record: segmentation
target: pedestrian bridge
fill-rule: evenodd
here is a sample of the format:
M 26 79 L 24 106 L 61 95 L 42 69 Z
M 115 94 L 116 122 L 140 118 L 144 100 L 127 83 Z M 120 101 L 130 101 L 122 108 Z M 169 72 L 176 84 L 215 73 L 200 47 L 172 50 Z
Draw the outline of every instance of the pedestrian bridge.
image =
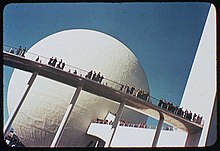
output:
M 164 122 L 169 124 L 177 128 L 185 131 L 189 134 L 194 134 L 202 131 L 203 126 L 199 124 L 192 121 L 186 119 L 173 113 L 163 109 L 157 106 L 155 102 L 146 102 L 141 99 L 120 91 L 120 84 L 109 79 L 103 79 L 104 83 L 109 83 L 107 84 L 101 84 L 97 82 L 83 76 L 88 72 L 81 70 L 79 74 L 74 74 L 67 71 L 56 68 L 52 66 L 47 65 L 46 59 L 45 57 L 43 61 L 41 60 L 38 62 L 32 59 L 36 57 L 36 54 L 28 57 L 23 57 L 9 53 L 10 52 L 3 52 L 3 61 L 4 65 L 8 66 L 32 73 L 36 73 L 41 76 L 63 83 L 77 88 L 77 87 L 82 86 L 82 90 L 93 94 L 99 96 L 109 99 L 116 102 L 120 104 L 123 103 L 127 107 L 131 109 L 141 113 L 159 120 L 163 120 Z M 77 67 L 69 66 L 72 69 Z M 113 86 L 112 88 L 111 83 Z

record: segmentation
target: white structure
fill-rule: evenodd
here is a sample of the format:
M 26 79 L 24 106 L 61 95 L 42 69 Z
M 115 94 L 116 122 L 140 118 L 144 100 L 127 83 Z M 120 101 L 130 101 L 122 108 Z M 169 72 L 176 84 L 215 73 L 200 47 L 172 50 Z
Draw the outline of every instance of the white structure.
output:
M 209 128 L 211 121 L 211 116 L 214 109 L 214 104 L 217 90 L 216 85 L 216 69 L 217 71 L 216 63 L 217 65 L 216 58 L 216 47 L 217 49 L 216 40 L 216 11 L 213 5 L 211 5 L 207 19 L 204 28 L 198 48 L 193 64 L 189 77 L 185 90 L 180 106 L 186 109 L 190 109 L 194 112 L 199 113 L 202 115 L 205 122 L 202 134 L 199 134 L 192 136 L 188 136 L 194 139 L 198 139 L 199 143 L 199 146 L 205 146 L 207 139 Z M 212 143 L 216 143 L 214 139 Z M 201 135 L 201 139 L 200 136 Z
M 149 91 L 149 87 L 145 73 L 139 62 L 132 52 L 123 44 L 114 38 L 102 33 L 94 31 L 77 29 L 78 30 L 69 30 L 60 32 L 47 37 L 35 44 L 28 52 L 39 54 L 46 57 L 57 57 L 58 61 L 61 59 L 67 64 L 73 65 L 88 71 L 93 70 L 101 73 L 105 77 L 123 84 L 128 84 Z M 27 146 L 50 146 L 68 105 L 73 95 L 76 88 L 71 87 L 49 79 L 39 76 L 37 76 L 14 122 L 13 127 L 23 143 Z M 109 111 L 116 113 L 118 105 L 110 100 L 82 91 L 75 105 L 68 121 L 61 140 L 58 146 L 87 146 L 94 138 L 90 136 L 86 135 L 87 128 L 92 120 L 97 118 L 104 118 Z M 17 103 L 21 98 L 27 86 L 27 82 L 31 74 L 26 72 L 15 69 L 11 78 L 8 91 L 8 103 L 9 115 Z M 107 81 L 103 81 L 114 87 L 115 85 Z M 27 54 L 26 58 L 32 57 Z M 67 65 L 64 70 L 68 71 Z M 140 115 L 141 119 L 144 116 Z
M 203 146 L 206 144 L 211 122 L 216 94 L 216 14 L 213 4 L 209 12 L 202 36 L 186 87 L 182 101 L 180 106 L 191 110 L 202 115 L 205 122 L 202 132 L 191 134 L 178 130 L 170 131 L 163 131 L 156 133 L 155 129 L 147 129 L 131 127 L 124 127 L 112 124 L 114 128 L 110 125 L 91 123 L 91 121 L 97 118 L 103 119 L 105 118 L 109 119 L 113 118 L 118 119 L 122 116 L 129 119 L 130 122 L 140 121 L 144 121 L 147 117 L 143 114 L 125 107 L 123 103 L 121 103 L 116 117 L 108 115 L 109 112 L 116 113 L 119 105 L 110 100 L 84 92 L 80 93 L 63 133 L 61 140 L 58 145 L 68 147 L 79 146 L 83 147 L 95 145 L 97 140 L 106 142 L 101 146 L 122 147 L 149 147 L 157 145 L 157 147 L 169 147 L 198 146 Z M 88 71 L 93 70 L 102 74 L 108 78 L 123 84 L 128 84 L 137 88 L 142 88 L 149 91 L 149 88 L 146 76 L 140 64 L 137 59 L 127 47 L 117 40 L 105 34 L 94 31 L 77 29 L 79 30 L 69 30 L 57 33 L 47 37 L 35 44 L 29 51 L 49 58 L 52 56 L 57 57 L 67 63 Z M 34 146 L 50 146 L 68 105 L 76 89 L 74 88 L 46 78 L 37 76 L 13 124 L 14 128 L 21 140 L 27 147 Z M 20 100 L 27 86 L 26 84 L 31 74 L 16 69 L 13 74 L 10 81 L 8 95 L 9 114 L 11 113 L 18 100 Z M 68 66 L 63 69 L 68 71 Z M 154 141 L 157 136 L 159 136 L 158 140 Z M 109 84 L 115 88 L 115 84 Z M 135 118 L 130 117 L 131 113 Z M 163 116 L 160 120 L 163 121 Z
M 153 141 L 154 136 L 156 131 L 155 128 L 142 128 L 131 126 L 120 126 L 118 125 L 115 135 L 112 142 L 111 147 L 152 147 Z M 173 130 L 162 130 L 157 144 L 157 147 L 168 147 L 166 146 L 173 147 L 177 147 L 184 146 L 186 141 L 187 133 L 181 130 L 175 129 Z M 103 146 L 108 147 L 109 141 L 111 137 L 112 131 L 111 132 L 112 125 L 96 123 L 91 123 L 87 132 L 87 134 L 95 136 L 99 138 L 103 141 L 104 141 Z M 115 119 L 113 118 L 108 118 L 108 115 L 107 117 L 108 121 Z M 110 115 L 111 117 L 111 114 L 107 114 Z
M 211 145 L 215 143 L 217 136 L 217 132 L 216 119 L 216 100 L 217 102 L 216 93 L 216 58 L 216 13 L 215 9 L 213 5 L 211 5 L 210 9 L 204 28 L 203 32 L 189 77 L 183 97 L 182 101 L 180 106 L 184 107 L 184 109 L 190 109 L 196 113 L 200 113 L 204 120 L 204 127 L 202 131 L 195 134 L 188 134 L 180 130 L 175 131 L 166 131 L 162 130 L 156 147 L 173 147 L 196 146 L 202 146 Z M 144 129 L 131 127 L 119 126 L 116 131 L 115 136 L 113 140 L 112 147 L 134 146 L 143 147 L 152 147 L 153 139 L 155 134 L 155 130 L 151 129 Z M 109 139 L 111 132 L 111 125 L 106 125 L 94 123 L 91 123 L 90 128 L 89 126 L 88 134 L 96 136 L 100 138 L 108 144 Z

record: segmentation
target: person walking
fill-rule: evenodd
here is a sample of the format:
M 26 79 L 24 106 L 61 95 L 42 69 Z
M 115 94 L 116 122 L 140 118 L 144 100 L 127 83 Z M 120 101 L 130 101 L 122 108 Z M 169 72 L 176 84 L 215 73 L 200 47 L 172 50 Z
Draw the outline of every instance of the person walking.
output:
M 62 59 L 61 59 L 57 65 L 56 68 L 57 68 L 61 69 Z
M 102 81 L 104 78 L 104 76 L 102 75 L 99 80 L 99 83 L 102 83 Z
M 92 78 L 92 80 L 95 80 L 96 76 L 96 72 L 94 71 Z
M 35 61 L 39 62 L 37 61 L 39 61 L 39 56 L 38 56 Z
M 49 60 L 48 65 L 52 65 L 53 60 L 54 60 L 52 56 Z
M 52 62 L 51 65 L 55 67 L 57 62 L 57 58 L 55 56 L 55 60 L 54 58 Z
M 22 51 L 21 46 L 19 46 L 19 48 L 17 50 L 16 55 L 20 55 L 21 53 L 21 49 Z
M 63 70 L 65 66 L 65 62 L 63 62 L 61 68 Z

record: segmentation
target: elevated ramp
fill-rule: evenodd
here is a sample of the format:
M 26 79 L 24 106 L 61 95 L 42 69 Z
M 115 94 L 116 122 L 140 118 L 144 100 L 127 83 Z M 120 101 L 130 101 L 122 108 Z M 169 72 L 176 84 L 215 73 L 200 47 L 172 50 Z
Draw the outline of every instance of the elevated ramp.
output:
M 202 126 L 194 122 L 188 120 L 161 108 L 149 102 L 145 102 L 138 98 L 122 92 L 119 90 L 101 84 L 89 79 L 61 70 L 51 66 L 27 59 L 23 57 L 17 56 L 3 51 L 3 59 L 4 65 L 12 67 L 29 72 L 33 73 L 34 72 L 38 72 L 38 75 L 57 81 L 71 86 L 76 87 L 82 84 L 83 86 L 82 90 L 93 94 L 102 97 L 107 98 L 113 101 L 120 103 L 122 102 L 122 99 L 126 100 L 126 107 L 130 108 L 143 114 L 159 119 L 161 113 L 164 117 L 164 122 L 165 122 L 177 128 L 185 131 L 191 133 L 196 133 L 202 130 Z

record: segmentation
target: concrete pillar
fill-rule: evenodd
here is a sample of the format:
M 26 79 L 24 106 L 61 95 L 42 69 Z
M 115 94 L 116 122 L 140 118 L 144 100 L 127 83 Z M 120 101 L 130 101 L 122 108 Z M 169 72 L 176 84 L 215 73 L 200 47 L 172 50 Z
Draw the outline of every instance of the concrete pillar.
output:
M 215 97 L 215 102 L 212 110 L 212 114 L 211 116 L 209 128 L 207 137 L 206 142 L 206 144 L 204 145 L 209 146 L 214 145 L 217 140 L 217 132 L 216 134 L 217 130 L 217 93 Z
M 146 116 L 145 124 L 147 125 L 147 123 L 149 118 L 150 117 Z
M 95 146 L 96 149 L 99 143 L 99 140 L 97 140 Z
M 124 99 L 120 104 L 116 114 L 116 117 L 115 118 L 112 126 L 113 132 L 109 141 L 108 147 L 110 147 L 115 134 L 118 123 L 122 115 L 125 104 L 126 101 Z
M 202 129 L 196 133 L 188 133 L 187 138 L 185 143 L 185 147 L 198 147 L 199 141 L 201 136 L 202 130 Z
M 101 140 L 98 140 L 95 147 L 97 148 L 98 147 L 104 147 L 105 145 L 105 141 L 104 141 L 100 139 Z
M 37 72 L 34 72 L 30 78 L 28 82 L 28 86 L 25 92 L 20 101 L 14 109 L 8 119 L 4 127 L 4 135 L 6 135 L 10 128 L 15 118 L 23 103 L 32 85 L 38 74 Z
M 82 85 L 78 86 L 70 103 L 68 106 L 63 118 L 58 129 L 52 142 L 50 147 L 56 147 L 58 144 L 63 133 L 64 129 L 66 125 L 72 110 L 75 104 L 80 93 L 82 89 Z
M 157 126 L 156 133 L 155 133 L 152 145 L 152 147 L 156 147 L 160 134 L 162 127 L 164 119 L 164 117 L 162 113 L 158 113 L 160 114 L 160 118 Z

